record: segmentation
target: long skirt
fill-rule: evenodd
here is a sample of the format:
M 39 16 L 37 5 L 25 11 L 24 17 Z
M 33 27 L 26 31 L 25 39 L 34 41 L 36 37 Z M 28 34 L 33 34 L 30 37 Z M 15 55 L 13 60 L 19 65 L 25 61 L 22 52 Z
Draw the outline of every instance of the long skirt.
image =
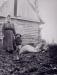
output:
M 3 43 L 3 48 L 8 51 L 10 51 L 14 50 L 13 46 L 14 36 L 13 31 L 11 30 L 5 30 L 4 34 Z

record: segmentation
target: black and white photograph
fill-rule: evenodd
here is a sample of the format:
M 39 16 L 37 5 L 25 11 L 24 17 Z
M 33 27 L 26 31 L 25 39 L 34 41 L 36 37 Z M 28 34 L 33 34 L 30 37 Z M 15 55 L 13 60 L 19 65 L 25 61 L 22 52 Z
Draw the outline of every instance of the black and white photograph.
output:
M 0 0 L 0 75 L 57 75 L 57 0 Z

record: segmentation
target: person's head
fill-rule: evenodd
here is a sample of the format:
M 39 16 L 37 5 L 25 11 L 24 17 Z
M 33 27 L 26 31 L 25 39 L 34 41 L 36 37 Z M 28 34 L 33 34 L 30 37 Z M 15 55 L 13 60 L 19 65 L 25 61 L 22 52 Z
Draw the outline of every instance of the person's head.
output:
M 9 21 L 10 23 L 11 16 L 9 15 L 6 17 L 8 23 Z
M 17 34 L 14 36 L 19 37 L 21 38 L 21 34 Z

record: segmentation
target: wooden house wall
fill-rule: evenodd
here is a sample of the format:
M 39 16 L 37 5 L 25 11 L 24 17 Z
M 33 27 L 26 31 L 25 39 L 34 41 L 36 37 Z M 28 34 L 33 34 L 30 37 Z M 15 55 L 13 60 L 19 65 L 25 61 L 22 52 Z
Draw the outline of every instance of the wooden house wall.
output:
M 12 21 L 13 24 L 14 22 L 16 33 L 18 33 L 22 35 L 22 44 L 24 45 L 29 43 L 33 43 L 37 44 L 40 39 L 41 38 L 38 38 L 40 34 L 38 32 L 39 28 L 39 24 L 37 22 L 27 21 L 28 20 L 15 19 L 14 18 L 10 21 Z M 0 20 L 0 39 L 2 35 L 2 39 L 3 37 L 2 32 L 2 28 L 3 24 L 5 21 L 4 17 L 3 19 L 2 17 Z

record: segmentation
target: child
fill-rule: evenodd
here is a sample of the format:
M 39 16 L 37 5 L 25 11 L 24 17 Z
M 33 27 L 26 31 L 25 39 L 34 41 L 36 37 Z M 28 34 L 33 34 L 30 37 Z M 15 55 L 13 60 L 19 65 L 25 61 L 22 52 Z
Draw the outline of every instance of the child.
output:
M 22 44 L 21 35 L 20 34 L 16 34 L 15 38 L 16 48 L 19 49 L 21 48 L 21 42 Z
M 16 48 L 17 54 L 17 59 L 19 59 L 19 52 L 21 48 L 22 40 L 21 39 L 21 35 L 20 34 L 16 34 L 15 36 L 14 45 L 15 50 Z

